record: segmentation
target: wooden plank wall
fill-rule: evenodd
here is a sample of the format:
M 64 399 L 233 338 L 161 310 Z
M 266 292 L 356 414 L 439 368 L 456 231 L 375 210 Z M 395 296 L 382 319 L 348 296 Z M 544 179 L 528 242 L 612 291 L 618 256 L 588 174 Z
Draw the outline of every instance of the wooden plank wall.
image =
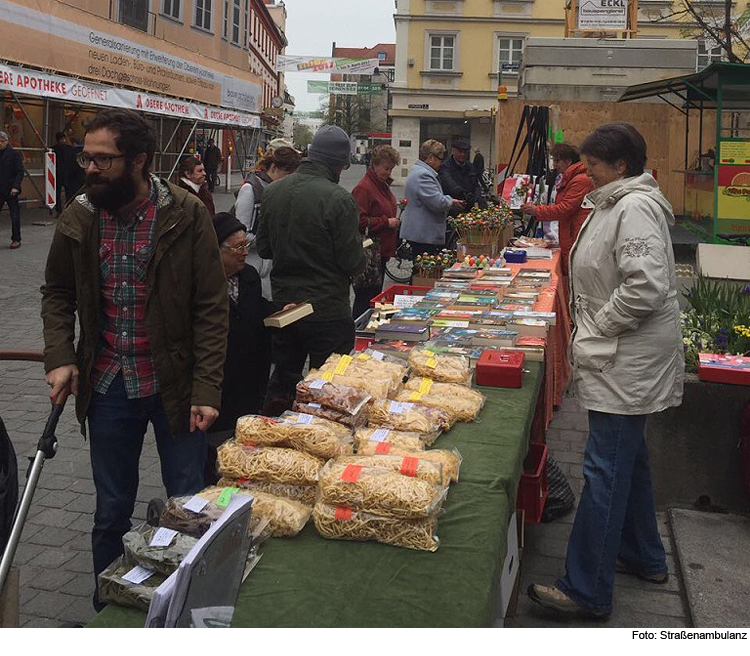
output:
M 675 214 L 682 214 L 684 204 L 684 175 L 675 171 L 685 169 L 685 116 L 666 103 L 565 102 L 535 103 L 549 105 L 554 129 L 562 129 L 564 141 L 577 145 L 599 125 L 611 122 L 628 122 L 638 129 L 646 140 L 648 151 L 647 167 L 656 169 L 658 181 L 662 191 L 674 207 Z M 499 103 L 495 129 L 497 161 L 502 164 L 508 163 L 525 102 L 519 98 Z M 697 159 L 699 126 L 698 112 L 691 112 L 688 152 L 689 166 Z M 702 153 L 715 143 L 715 111 L 704 111 Z M 525 172 L 526 158 L 522 157 L 514 172 Z

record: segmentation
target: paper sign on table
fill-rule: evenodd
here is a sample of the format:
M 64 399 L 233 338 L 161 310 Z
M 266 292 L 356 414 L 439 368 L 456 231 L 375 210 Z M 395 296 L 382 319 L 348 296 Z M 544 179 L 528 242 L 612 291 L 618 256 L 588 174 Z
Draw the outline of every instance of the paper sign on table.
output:
M 395 295 L 393 303 L 394 308 L 399 309 L 408 308 L 412 307 L 422 300 L 424 300 L 424 296 L 408 295 Z

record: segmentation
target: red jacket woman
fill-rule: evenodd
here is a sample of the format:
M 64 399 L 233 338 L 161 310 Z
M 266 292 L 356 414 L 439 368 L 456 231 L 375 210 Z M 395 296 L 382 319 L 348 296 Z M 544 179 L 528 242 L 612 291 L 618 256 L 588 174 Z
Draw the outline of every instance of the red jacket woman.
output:
M 585 165 L 580 161 L 577 150 L 569 144 L 562 143 L 553 145 L 551 152 L 555 169 L 562 173 L 562 178 L 557 187 L 557 193 L 554 205 L 548 206 L 538 206 L 528 203 L 521 208 L 525 213 L 535 216 L 538 221 L 558 221 L 562 269 L 564 276 L 568 277 L 568 262 L 570 250 L 590 210 L 581 207 L 584 196 L 593 190 L 593 183 L 586 173 Z

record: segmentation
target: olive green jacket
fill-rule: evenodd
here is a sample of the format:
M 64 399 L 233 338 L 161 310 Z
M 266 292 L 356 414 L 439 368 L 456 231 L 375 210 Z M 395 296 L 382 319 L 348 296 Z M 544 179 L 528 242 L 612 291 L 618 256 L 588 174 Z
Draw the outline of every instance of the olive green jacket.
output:
M 145 321 L 161 395 L 174 434 L 188 430 L 191 404 L 219 408 L 228 329 L 228 299 L 225 275 L 211 218 L 200 200 L 185 190 L 152 176 L 151 183 L 159 185 L 153 255 L 147 266 L 146 279 L 147 291 Z M 79 390 L 76 402 L 77 416 L 85 435 L 85 421 L 92 393 L 91 372 L 100 348 L 103 319 L 100 280 L 98 213 L 85 196 L 80 194 L 65 210 L 58 223 L 48 255 L 42 292 L 42 315 L 44 330 L 44 363 L 46 372 L 65 365 L 77 364 L 79 371 Z M 77 347 L 74 347 L 76 311 L 78 315 L 80 330 Z
M 309 321 L 333 320 L 351 317 L 349 294 L 351 277 L 365 269 L 365 259 L 359 227 L 359 210 L 352 194 L 337 184 L 338 180 L 329 166 L 304 159 L 296 172 L 270 184 L 263 193 L 257 237 L 257 247 L 260 257 L 273 260 L 271 283 L 274 302 L 281 305 L 309 301 L 315 310 Z

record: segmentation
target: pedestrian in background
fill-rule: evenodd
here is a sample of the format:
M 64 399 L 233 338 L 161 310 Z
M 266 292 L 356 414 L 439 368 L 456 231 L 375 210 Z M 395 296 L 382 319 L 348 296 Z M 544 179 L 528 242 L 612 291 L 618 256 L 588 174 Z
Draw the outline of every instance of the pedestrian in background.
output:
M 215 144 L 214 139 L 209 139 L 202 157 L 202 161 L 204 166 L 207 177 L 207 183 L 209 191 L 213 193 L 219 168 L 224 160 L 221 150 Z
M 11 238 L 10 249 L 18 249 L 21 245 L 21 225 L 19 197 L 24 175 L 24 168 L 20 153 L 10 145 L 8 134 L 0 130 L 0 212 L 7 203 L 11 220 Z
M 586 204 L 594 207 L 570 252 L 570 285 L 572 317 L 575 325 L 570 349 L 574 392 L 589 415 L 589 435 L 584 456 L 584 485 L 569 541 L 564 574 L 554 586 L 530 585 L 527 593 L 534 602 L 565 615 L 581 614 L 605 617 L 611 613 L 615 570 L 655 584 L 667 583 L 668 575 L 665 552 L 657 527 L 645 431 L 647 415 L 680 405 L 682 399 L 684 359 L 674 261 L 669 225 L 675 223 L 672 210 L 653 177 L 644 171 L 647 147 L 642 136 L 628 123 L 600 125 L 581 145 L 581 154 L 595 189 L 586 196 Z
M 153 426 L 167 496 L 191 494 L 203 488 L 207 430 L 218 415 L 227 342 L 228 316 L 227 284 L 214 228 L 205 206 L 192 194 L 149 173 L 157 140 L 142 116 L 129 110 L 105 109 L 89 123 L 78 162 L 86 171 L 85 192 L 66 207 L 56 227 L 48 257 L 42 294 L 45 369 L 52 403 L 63 403 L 68 394 L 76 395 L 76 413 L 84 435 L 87 422 L 96 501 L 92 545 L 95 577 L 123 553 L 122 536 L 129 530 L 138 488 L 140 454 L 148 422 Z M 97 610 L 102 607 L 96 591 L 94 601 Z M 77 348 L 75 342 L 77 316 L 79 329 Z
M 400 161 L 400 153 L 391 146 L 383 145 L 375 148 L 371 157 L 371 164 L 364 176 L 354 188 L 352 194 L 357 202 L 359 210 L 359 225 L 361 233 L 369 235 L 374 241 L 371 247 L 379 250 L 380 278 L 373 284 L 359 287 L 355 284 L 355 298 L 353 308 L 353 318 L 357 318 L 369 308 L 371 299 L 381 292 L 386 264 L 389 258 L 395 255 L 400 221 L 397 217 L 397 201 L 390 187 L 393 181 L 391 177 L 392 170 Z
M 302 161 L 296 172 L 268 186 L 264 193 L 257 235 L 258 254 L 263 258 L 273 260 L 271 279 L 274 306 L 278 310 L 291 303 L 311 302 L 315 313 L 284 328 L 274 330 L 272 354 L 274 369 L 269 385 L 264 414 L 276 415 L 291 407 L 308 355 L 311 368 L 318 368 L 333 352 L 347 354 L 354 348 L 355 332 L 349 297 L 351 277 L 363 270 L 365 262 L 359 227 L 359 212 L 353 196 L 338 184 L 342 171 L 349 167 L 351 145 L 348 136 L 339 126 L 323 126 L 315 135 L 306 160 Z
M 464 201 L 462 208 L 452 208 L 448 211 L 451 216 L 456 216 L 465 209 L 471 209 L 476 203 L 481 201 L 481 193 L 480 184 L 481 174 L 477 172 L 470 159 L 471 146 L 469 142 L 464 140 L 457 140 L 452 143 L 451 156 L 446 158 L 439 170 L 439 178 L 441 187 L 444 193 L 449 195 L 453 198 Z
M 56 177 L 57 186 L 56 189 L 56 201 L 55 210 L 58 218 L 62 212 L 63 206 L 62 197 L 63 189 L 65 193 L 65 204 L 69 203 L 73 197 L 78 191 L 79 187 L 75 186 L 77 171 L 81 171 L 76 161 L 76 153 L 74 148 L 69 142 L 65 132 L 58 132 L 55 136 L 56 142 L 53 148 L 55 155 Z
M 445 245 L 447 215 L 449 210 L 461 210 L 464 206 L 463 201 L 451 197 L 443 192 L 438 178 L 438 174 L 446 154 L 445 145 L 435 140 L 427 140 L 420 147 L 419 160 L 410 168 L 405 185 L 404 193 L 407 205 L 402 215 L 401 237 L 409 242 L 414 256 L 424 253 L 434 254 Z
M 207 177 L 204 165 L 195 156 L 191 155 L 181 159 L 178 169 L 179 186 L 198 197 L 206 207 L 212 217 L 215 213 L 215 208 L 212 194 L 208 187 L 206 180 Z

